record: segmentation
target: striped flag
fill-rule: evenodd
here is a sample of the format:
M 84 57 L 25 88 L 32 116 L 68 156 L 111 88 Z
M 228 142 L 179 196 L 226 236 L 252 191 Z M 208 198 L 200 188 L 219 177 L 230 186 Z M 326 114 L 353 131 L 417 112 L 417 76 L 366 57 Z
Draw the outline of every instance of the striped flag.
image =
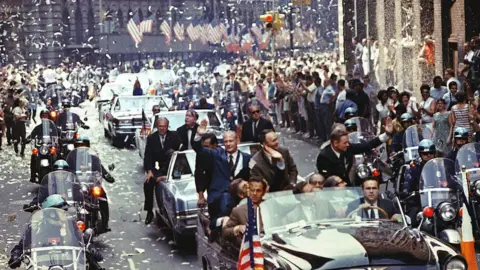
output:
M 184 26 L 179 24 L 178 22 L 177 22 L 174 27 L 174 31 L 175 37 L 177 40 L 182 41 L 184 40 Z
M 127 25 L 127 30 L 135 44 L 137 45 L 142 42 L 143 38 L 143 35 L 139 28 L 140 21 L 137 12 L 135 12 L 134 16 L 130 19 Z
M 187 34 L 189 38 L 193 43 L 196 39 L 195 32 L 194 34 L 195 29 L 192 23 L 190 23 L 186 29 Z
M 165 43 L 170 44 L 172 35 L 170 26 L 166 20 L 164 20 L 160 26 L 160 29 L 163 34 L 164 34 L 166 38 Z
M 152 33 L 153 24 L 154 16 L 152 15 L 145 20 L 140 23 L 140 31 L 142 34 L 145 33 Z
M 248 217 L 245 234 L 241 245 L 238 263 L 237 268 L 239 270 L 264 270 L 264 256 L 259 235 L 257 229 L 257 222 L 255 212 L 256 212 L 253 206 L 252 201 L 248 196 L 247 199 Z

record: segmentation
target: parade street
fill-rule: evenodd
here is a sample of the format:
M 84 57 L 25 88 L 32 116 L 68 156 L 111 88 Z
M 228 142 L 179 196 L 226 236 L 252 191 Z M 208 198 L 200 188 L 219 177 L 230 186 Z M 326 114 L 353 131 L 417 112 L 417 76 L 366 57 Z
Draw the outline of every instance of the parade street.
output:
M 82 117 L 87 116 L 90 130 L 80 132 L 89 136 L 92 148 L 99 154 L 102 162 L 106 168 L 112 164 L 116 166 L 112 173 L 116 180 L 114 184 L 104 183 L 104 187 L 108 195 L 110 208 L 110 222 L 111 232 L 101 235 L 95 242 L 95 247 L 99 248 L 105 258 L 102 266 L 106 269 L 200 269 L 194 247 L 188 250 L 177 248 L 171 240 L 168 232 L 162 230 L 152 223 L 148 226 L 144 225 L 145 213 L 143 209 L 143 183 L 145 175 L 142 166 L 142 160 L 138 154 L 138 150 L 133 146 L 127 149 L 118 149 L 113 147 L 110 141 L 103 136 L 102 127 L 98 120 L 98 114 L 93 104 L 86 104 L 82 109 L 76 108 L 72 109 Z M 4 162 L 0 164 L 0 267 L 5 267 L 12 247 L 18 242 L 31 214 L 21 211 L 23 204 L 27 204 L 34 198 L 38 185 L 29 182 L 29 156 L 30 146 L 27 145 L 26 156 L 23 160 L 15 155 L 12 148 L 4 146 L 5 150 L 0 152 L 0 157 Z M 294 138 L 290 135 L 282 135 L 281 143 L 289 148 L 297 164 L 300 176 L 304 176 L 314 170 L 318 147 Z M 194 240 L 190 245 L 194 246 Z

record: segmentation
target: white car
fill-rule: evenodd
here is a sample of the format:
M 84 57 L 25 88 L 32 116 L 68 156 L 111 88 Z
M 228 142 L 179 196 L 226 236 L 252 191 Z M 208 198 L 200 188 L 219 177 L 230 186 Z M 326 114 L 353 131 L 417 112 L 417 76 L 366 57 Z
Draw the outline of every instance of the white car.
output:
M 166 117 L 169 121 L 169 130 L 175 131 L 181 126 L 185 124 L 185 118 L 186 110 L 181 110 L 179 111 L 174 111 L 162 112 L 153 116 L 149 118 L 146 129 L 142 128 L 137 129 L 135 133 L 135 140 L 137 148 L 139 152 L 140 157 L 144 157 L 145 148 L 146 144 L 146 139 L 148 135 L 156 131 L 156 127 L 154 127 L 155 119 L 159 117 Z M 196 110 L 199 116 L 198 123 L 205 119 L 208 121 L 208 129 L 215 134 L 220 144 L 223 140 L 223 133 L 225 129 L 224 125 L 219 115 L 215 111 L 211 110 Z

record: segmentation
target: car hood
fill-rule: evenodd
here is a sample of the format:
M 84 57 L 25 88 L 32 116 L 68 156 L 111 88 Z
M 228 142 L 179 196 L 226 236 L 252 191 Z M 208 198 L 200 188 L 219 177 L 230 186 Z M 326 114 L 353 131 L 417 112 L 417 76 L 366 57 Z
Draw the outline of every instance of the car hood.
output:
M 142 110 L 132 110 L 130 111 L 125 111 L 111 113 L 117 118 L 126 118 L 141 117 L 142 115 Z M 145 114 L 147 118 L 151 117 L 152 113 L 147 113 L 149 112 L 145 111 Z
M 265 242 L 271 251 L 277 254 L 287 262 L 301 269 L 330 269 L 347 268 L 376 265 L 380 266 L 395 265 L 423 265 L 434 263 L 435 259 L 428 245 L 421 236 L 416 237 L 407 229 L 402 230 L 400 225 L 389 222 L 363 222 L 361 223 L 345 223 L 333 226 L 332 225 L 304 230 L 298 232 L 277 234 Z

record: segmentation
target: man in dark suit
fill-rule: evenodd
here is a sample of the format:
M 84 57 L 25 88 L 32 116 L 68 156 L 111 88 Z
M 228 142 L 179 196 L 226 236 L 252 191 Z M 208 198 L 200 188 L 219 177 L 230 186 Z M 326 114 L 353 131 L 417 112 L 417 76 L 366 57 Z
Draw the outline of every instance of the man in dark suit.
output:
M 284 190 L 286 187 L 295 185 L 297 180 L 298 172 L 295 162 L 290 154 L 288 149 L 279 146 L 278 136 L 274 130 L 263 130 L 260 135 L 259 138 L 263 145 L 263 149 L 255 154 L 249 164 L 251 177 L 256 177 L 264 179 L 269 183 L 269 192 L 272 192 Z
M 159 117 L 155 122 L 157 129 L 157 131 L 148 136 L 145 149 L 144 162 L 144 168 L 147 173 L 144 184 L 144 193 L 145 197 L 144 210 L 147 211 L 147 216 L 144 223 L 149 224 L 153 219 L 153 197 L 156 184 L 166 179 L 169 163 L 173 152 L 179 150 L 181 143 L 176 132 L 170 131 L 168 130 L 169 122 L 165 117 Z
M 386 132 L 366 143 L 350 144 L 348 138 L 348 131 L 341 129 L 334 129 L 330 136 L 330 145 L 323 148 L 317 158 L 317 169 L 320 174 L 327 178 L 333 175 L 339 176 L 344 181 L 353 186 L 354 179 L 349 179 L 348 175 L 352 166 L 354 155 L 367 152 L 387 141 L 393 130 L 392 120 L 388 118 L 386 122 L 385 130 Z
M 245 232 L 248 216 L 248 204 L 242 204 L 242 205 L 235 207 L 232 211 L 228 220 L 226 224 L 222 230 L 222 236 L 240 246 L 242 237 Z M 268 185 L 266 181 L 262 179 L 254 178 L 249 179 L 249 190 L 250 188 L 249 196 L 256 211 L 258 211 L 259 204 L 263 201 L 263 197 L 268 189 Z M 260 218 L 257 219 L 259 226 L 260 231 L 264 230 L 262 220 L 259 213 Z
M 201 152 L 196 154 L 195 172 L 194 172 L 196 188 L 198 195 L 198 206 L 202 206 L 206 205 L 206 201 L 204 195 L 204 193 L 207 189 L 209 187 L 212 176 L 212 172 L 213 160 L 210 158 L 208 153 Z M 203 147 L 211 149 L 216 149 L 218 146 L 218 142 L 217 137 L 211 133 L 207 133 L 202 136 L 202 141 Z
M 228 74 L 228 78 L 229 78 L 227 82 L 226 82 L 224 86 L 225 88 L 228 84 L 229 85 L 231 86 L 233 91 L 235 91 L 239 93 L 241 93 L 241 87 L 240 83 L 236 80 L 235 79 L 235 74 L 234 72 L 230 72 L 232 73 Z
M 399 210 L 391 200 L 385 199 L 381 199 L 379 196 L 379 184 L 377 180 L 373 179 L 368 179 L 363 182 L 362 188 L 364 197 L 359 200 L 361 201 L 354 201 L 350 203 L 347 207 L 346 215 L 348 215 L 359 207 L 361 208 L 357 213 L 357 215 L 363 218 L 368 219 L 390 219 L 394 221 L 401 221 L 401 216 Z M 376 208 L 370 208 L 369 206 L 377 207 L 385 211 L 388 216 L 385 216 L 384 212 Z
M 259 106 L 255 105 L 249 106 L 250 119 L 243 123 L 242 127 L 242 131 L 241 142 L 258 142 L 260 133 L 264 130 L 274 130 L 273 125 L 271 121 L 261 117 L 261 112 Z
M 177 129 L 177 133 L 181 141 L 182 145 L 182 146 L 180 150 L 184 151 L 182 150 L 192 149 L 191 143 L 195 137 L 197 131 L 198 125 L 196 122 L 198 119 L 198 113 L 197 113 L 193 110 L 188 110 L 186 111 L 185 120 L 185 124 L 181 126 Z
M 223 139 L 225 149 L 218 147 L 215 149 L 204 148 L 200 142 L 201 136 L 206 133 L 207 121 L 203 119 L 201 125 L 198 127 L 196 136 L 193 145 L 193 149 L 198 153 L 206 153 L 213 163 L 212 170 L 212 178 L 207 190 L 208 194 L 208 198 L 207 200 L 210 217 L 211 220 L 216 220 L 217 217 L 226 215 L 224 214 L 228 211 L 227 207 L 231 199 L 228 189 L 230 182 L 234 179 L 240 178 L 245 179 L 249 179 L 249 170 L 248 166 L 251 156 L 238 150 L 238 139 L 236 133 L 232 131 L 228 131 L 224 133 Z

